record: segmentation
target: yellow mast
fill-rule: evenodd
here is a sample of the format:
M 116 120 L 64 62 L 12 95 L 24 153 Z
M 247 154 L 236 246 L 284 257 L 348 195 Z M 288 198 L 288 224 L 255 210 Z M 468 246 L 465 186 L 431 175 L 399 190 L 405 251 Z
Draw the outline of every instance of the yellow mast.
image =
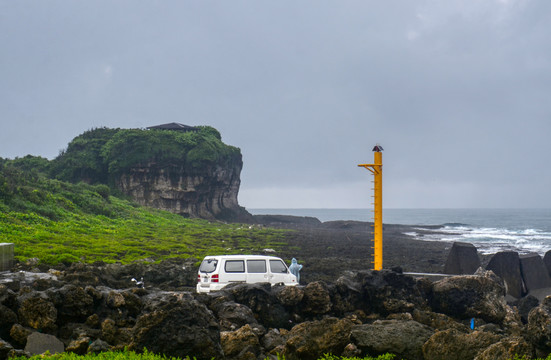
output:
M 373 232 L 374 238 L 373 240 L 374 244 L 373 248 L 374 250 L 374 270 L 382 270 L 383 260 L 383 240 L 382 205 L 382 152 L 383 148 L 378 144 L 373 148 L 374 156 L 374 164 L 359 164 L 358 167 L 363 167 L 370 171 L 374 176 L 373 184 L 374 182 L 374 196 L 373 194 L 374 202 Z

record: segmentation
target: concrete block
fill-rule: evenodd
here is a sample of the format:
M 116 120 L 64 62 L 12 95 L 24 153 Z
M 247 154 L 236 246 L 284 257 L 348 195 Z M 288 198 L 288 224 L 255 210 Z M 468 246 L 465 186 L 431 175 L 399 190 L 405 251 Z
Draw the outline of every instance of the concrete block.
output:
M 27 339 L 26 345 L 24 350 L 32 355 L 39 355 L 44 353 L 48 351 L 52 354 L 64 352 L 64 344 L 59 339 L 52 335 L 36 332 L 34 332 L 28 336 Z
M 539 254 L 535 253 L 531 253 L 529 254 L 520 256 L 521 271 L 524 283 L 526 286 L 528 294 L 533 290 L 551 287 L 551 278 L 543 261 Z
M 551 278 L 551 250 L 550 250 L 546 252 L 543 258 L 544 265 L 545 265 L 547 269 L 550 276 Z
M 455 242 L 452 246 L 445 265 L 444 272 L 446 274 L 474 274 L 480 266 L 480 260 L 475 246 L 469 243 Z
M 12 243 L 0 243 L 0 271 L 6 271 L 10 270 L 13 266 L 14 264 L 14 244 Z
M 494 272 L 495 274 L 503 279 L 507 289 L 507 294 L 508 294 L 518 299 L 526 294 L 526 289 L 524 284 L 520 266 L 520 258 L 517 252 L 511 251 L 505 251 L 494 254 L 487 265 L 486 269 Z

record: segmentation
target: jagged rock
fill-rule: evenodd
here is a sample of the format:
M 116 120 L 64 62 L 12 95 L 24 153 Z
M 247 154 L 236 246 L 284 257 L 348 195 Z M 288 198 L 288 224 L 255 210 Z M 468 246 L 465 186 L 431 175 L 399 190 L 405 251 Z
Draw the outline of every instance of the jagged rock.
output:
M 286 342 L 286 337 L 277 329 L 270 329 L 260 340 L 262 345 L 266 352 L 270 352 L 277 347 L 283 347 Z
M 101 330 L 99 329 L 92 328 L 85 324 L 81 323 L 65 323 L 60 325 L 57 335 L 60 339 L 64 340 L 72 340 L 87 337 L 94 339 L 101 337 Z
M 529 295 L 524 297 L 513 303 L 513 305 L 517 307 L 518 311 L 519 314 L 523 323 L 526 324 L 528 321 L 528 316 L 531 310 L 539 305 L 539 300 L 535 297 L 531 295 Z
M 65 350 L 68 352 L 72 352 L 80 355 L 84 355 L 87 351 L 90 343 L 91 343 L 91 341 L 90 337 L 81 337 L 79 338 L 71 341 Z
M 441 330 L 454 329 L 465 332 L 469 329 L 467 326 L 461 323 L 455 321 L 451 318 L 444 314 L 421 310 L 415 309 L 412 313 L 412 319 L 422 324 L 430 327 L 437 330 Z
M 445 274 L 474 274 L 480 266 L 480 260 L 475 246 L 469 243 L 458 242 L 454 242 L 451 249 L 445 264 L 444 271 Z
M 302 360 L 312 360 L 317 359 L 326 353 L 338 355 L 342 353 L 349 342 L 349 338 L 353 323 L 347 319 L 327 318 L 320 321 L 304 322 L 293 327 L 290 332 L 283 353 L 286 359 L 291 360 L 299 359 Z
M 123 306 L 126 304 L 124 296 L 119 292 L 115 291 L 110 291 L 107 296 L 106 300 L 106 304 L 110 307 L 115 309 Z
M 330 294 L 326 284 L 323 282 L 312 282 L 307 285 L 304 289 L 304 295 L 302 303 L 302 308 L 305 313 L 316 314 L 324 314 L 329 312 L 332 308 L 332 304 Z
M 342 354 L 343 357 L 352 358 L 357 358 L 360 356 L 361 352 L 361 351 L 355 344 L 351 343 L 350 343 L 348 344 L 347 344 Z
M 527 338 L 536 348 L 542 352 L 547 353 L 551 352 L 551 297 L 547 297 L 542 301 L 540 305 L 531 310 L 528 316 L 527 333 Z
M 520 256 L 521 271 L 523 276 L 523 279 L 527 289 L 528 293 L 534 290 L 551 287 L 551 279 L 541 257 L 536 253 L 533 253 Z
M 522 337 L 509 337 L 511 338 L 506 338 L 496 343 L 489 346 L 477 355 L 474 360 L 509 360 L 519 356 L 516 358 L 531 358 L 534 354 L 532 346 Z
M 304 290 L 297 286 L 274 286 L 272 290 L 275 292 L 277 298 L 284 306 L 289 307 L 294 307 L 298 305 L 303 299 L 304 295 Z
M 131 291 L 126 290 L 126 291 L 121 292 L 122 297 L 123 295 L 124 301 L 124 306 L 129 315 L 134 317 L 138 315 L 140 313 L 143 306 L 143 302 L 142 302 L 141 298 Z
M 38 330 L 50 330 L 56 328 L 57 310 L 54 305 L 43 293 L 31 292 L 19 298 L 20 304 L 18 312 L 20 323 Z
M 37 355 L 45 353 L 48 350 L 50 354 L 61 353 L 64 351 L 64 344 L 59 339 L 52 335 L 36 332 L 32 332 L 27 338 L 26 346 L 24 350 L 32 355 Z
M 280 303 L 272 292 L 270 283 L 260 283 L 256 284 L 242 284 L 230 285 L 222 289 L 235 299 L 235 302 L 245 305 L 251 309 L 256 319 L 267 328 L 290 328 L 292 324 L 290 315 Z
M 233 302 L 225 302 L 216 307 L 215 310 L 216 316 L 218 317 L 220 326 L 222 331 L 233 331 L 242 327 L 247 324 L 256 324 L 258 323 L 254 316 L 253 312 L 247 306 Z
M 118 329 L 114 320 L 110 319 L 105 319 L 101 324 L 101 339 L 111 344 L 115 344 L 117 340 L 118 336 Z
M 108 343 L 100 339 L 97 339 L 94 341 L 88 346 L 87 353 L 93 353 L 97 354 L 98 353 L 110 351 L 110 347 Z
M 134 328 L 133 339 L 130 349 L 140 351 L 145 347 L 150 351 L 176 357 L 194 356 L 201 359 L 222 358 L 222 349 L 220 343 L 219 325 L 211 312 L 202 304 L 193 299 L 190 294 L 182 293 L 178 294 L 162 293 L 147 295 L 144 301 L 145 313 L 138 318 Z M 167 329 L 175 329 L 168 332 Z
M 235 331 L 226 331 L 221 333 L 220 339 L 225 357 L 231 359 L 256 359 L 260 353 L 261 349 L 258 337 L 253 330 L 250 325 L 247 324 Z
M 66 285 L 61 288 L 48 293 L 50 299 L 55 297 L 59 298 L 59 302 L 56 302 L 56 307 L 58 311 L 58 318 L 64 321 L 70 322 L 68 321 L 78 322 L 85 321 L 85 319 L 93 313 L 93 299 L 83 288 L 72 285 Z
M 14 349 L 12 345 L 5 341 L 1 339 L 0 340 L 0 359 L 5 360 L 3 359 L 8 359 L 9 355 Z
M 501 323 L 507 314 L 508 307 L 504 299 L 505 290 L 503 285 L 498 277 L 490 271 L 477 272 L 477 275 L 465 275 L 446 278 L 435 283 L 433 289 L 430 301 L 431 306 L 435 312 L 440 312 L 450 316 L 462 319 L 466 319 L 475 317 L 483 319 L 488 322 Z
M 337 280 L 336 289 L 341 299 L 334 299 L 335 303 L 334 307 L 338 309 L 339 313 L 343 313 L 357 310 L 361 310 L 365 313 L 377 313 L 385 316 L 393 312 L 398 313 L 411 311 L 413 306 L 425 307 L 426 300 L 421 297 L 422 291 L 417 287 L 417 283 L 412 277 L 399 273 L 387 270 L 380 271 L 370 271 L 346 272 Z
M 0 304 L 1 304 L 9 308 L 13 308 L 16 305 L 17 301 L 17 296 L 14 292 L 14 291 L 9 288 L 5 285 L 4 284 L 0 284 Z
M 351 339 L 362 352 L 371 355 L 378 355 L 386 353 L 391 353 L 395 354 L 400 358 L 415 360 L 423 360 L 423 355 L 422 348 L 424 343 L 433 335 L 434 331 L 427 326 L 421 324 L 415 321 L 389 320 L 377 321 L 372 324 L 357 325 L 352 328 L 351 333 Z
M 26 345 L 27 338 L 32 332 L 31 330 L 24 327 L 19 324 L 15 324 L 11 327 L 10 332 L 10 336 L 16 343 L 22 347 Z
M 99 316 L 96 314 L 92 314 L 86 319 L 85 324 L 93 328 L 96 328 L 100 326 Z
M 12 326 L 18 321 L 17 316 L 14 311 L 9 308 L 5 306 L 0 304 L 0 338 L 5 338 L 9 335 L 9 331 Z
M 423 354 L 425 359 L 438 360 L 472 360 L 480 353 L 489 346 L 499 341 L 501 336 L 488 332 L 478 331 L 467 333 L 460 332 L 454 329 L 450 329 L 437 332 L 429 338 L 423 346 Z
M 521 298 L 526 292 L 522 276 L 520 265 L 520 258 L 517 252 L 511 251 L 507 251 L 494 254 L 486 267 L 487 270 L 490 270 L 503 279 L 506 287 L 506 293 L 516 298 Z

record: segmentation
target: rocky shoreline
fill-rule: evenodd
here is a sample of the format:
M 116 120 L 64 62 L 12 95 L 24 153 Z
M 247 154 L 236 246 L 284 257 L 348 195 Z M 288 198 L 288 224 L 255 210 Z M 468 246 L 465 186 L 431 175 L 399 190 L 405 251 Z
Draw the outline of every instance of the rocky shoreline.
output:
M 194 290 L 197 274 L 196 259 L 167 261 L 159 264 L 135 263 L 127 265 L 109 264 L 79 264 L 51 269 L 32 262 L 17 264 L 13 271 L 0 275 L 0 360 L 16 355 L 38 354 L 46 350 L 84 353 L 128 349 L 139 351 L 145 349 L 170 356 L 225 359 L 263 359 L 281 354 L 287 359 L 315 359 L 326 353 L 348 356 L 376 355 L 391 352 L 404 359 L 509 359 L 513 356 L 544 357 L 551 353 L 551 298 L 538 299 L 530 296 L 519 299 L 507 298 L 507 286 L 503 279 L 480 267 L 475 274 L 445 277 L 437 281 L 424 277 L 412 277 L 402 272 L 443 272 L 452 244 L 416 241 L 403 234 L 412 227 L 385 224 L 385 270 L 372 272 L 365 223 L 353 222 L 320 223 L 312 219 L 269 218 L 261 222 L 267 225 L 296 229 L 286 239 L 291 247 L 277 254 L 287 260 L 295 256 L 304 266 L 300 276 L 305 282 L 298 287 L 271 286 L 267 284 L 235 284 L 213 294 L 197 294 Z M 142 277 L 145 284 L 137 286 Z

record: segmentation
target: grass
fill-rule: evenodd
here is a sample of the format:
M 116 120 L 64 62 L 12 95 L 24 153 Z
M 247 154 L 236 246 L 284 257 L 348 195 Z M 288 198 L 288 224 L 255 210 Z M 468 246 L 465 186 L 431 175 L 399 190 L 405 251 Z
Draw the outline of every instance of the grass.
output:
M 138 260 L 154 262 L 174 258 L 202 258 L 207 255 L 244 253 L 249 254 L 260 253 L 264 248 L 281 249 L 285 244 L 286 231 L 239 224 L 228 224 L 197 219 L 189 219 L 167 212 L 139 206 L 130 201 L 109 195 L 109 191 L 103 185 L 72 184 L 11 169 L 0 173 L 0 242 L 15 243 L 15 259 L 23 262 L 31 258 L 38 258 L 41 263 L 52 264 L 79 262 L 90 263 L 98 261 L 128 263 Z

